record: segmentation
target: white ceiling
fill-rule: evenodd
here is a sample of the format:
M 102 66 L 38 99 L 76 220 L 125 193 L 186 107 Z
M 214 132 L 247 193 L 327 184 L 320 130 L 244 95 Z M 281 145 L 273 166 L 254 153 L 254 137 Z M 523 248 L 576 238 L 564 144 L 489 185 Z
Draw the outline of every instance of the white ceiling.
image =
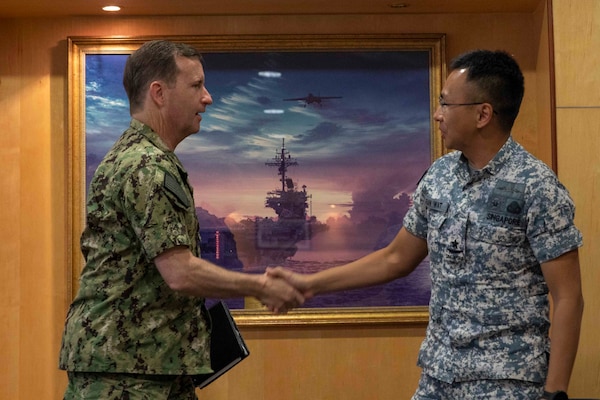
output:
M 107 15 L 115 16 L 100 10 L 104 5 L 118 5 L 123 8 L 117 15 L 134 16 L 171 15 L 264 15 L 307 14 L 368 14 L 421 13 L 460 13 L 533 12 L 543 0 L 300 0 L 296 1 L 288 0 L 0 0 L 0 18 L 49 17 Z

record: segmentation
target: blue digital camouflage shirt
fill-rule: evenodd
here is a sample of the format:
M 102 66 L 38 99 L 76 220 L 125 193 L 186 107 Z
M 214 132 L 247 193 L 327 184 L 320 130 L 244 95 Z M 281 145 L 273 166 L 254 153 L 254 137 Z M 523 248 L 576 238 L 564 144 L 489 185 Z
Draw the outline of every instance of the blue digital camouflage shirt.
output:
M 414 196 L 414 203 L 405 218 L 404 225 L 409 232 L 428 241 L 432 286 L 430 305 L 430 318 L 425 339 L 421 347 L 418 362 L 424 373 L 445 382 L 485 379 L 513 379 L 544 383 L 547 370 L 549 346 L 549 313 L 548 290 L 542 274 L 540 265 L 582 245 L 582 236 L 574 224 L 574 205 L 567 191 L 548 167 L 510 138 L 493 159 L 482 171 L 471 170 L 461 152 L 453 152 L 436 160 L 420 182 Z
M 138 121 L 132 120 L 131 124 L 109 152 L 99 166 L 91 183 L 88 196 L 86 226 L 81 238 L 81 247 L 85 260 L 78 293 L 68 312 L 60 355 L 60 368 L 71 371 L 140 373 L 145 374 L 195 374 L 211 372 L 209 357 L 209 337 L 203 314 L 203 299 L 180 295 L 169 288 L 153 263 L 153 259 L 166 250 L 178 246 L 188 246 L 194 255 L 198 255 L 198 224 L 192 193 L 185 170 L 174 153 L 170 151 L 155 132 Z

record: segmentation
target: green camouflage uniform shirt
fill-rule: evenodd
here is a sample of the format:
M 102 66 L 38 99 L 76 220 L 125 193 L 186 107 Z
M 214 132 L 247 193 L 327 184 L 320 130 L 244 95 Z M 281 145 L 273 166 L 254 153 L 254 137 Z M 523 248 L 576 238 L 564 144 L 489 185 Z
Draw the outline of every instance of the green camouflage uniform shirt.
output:
M 153 263 L 154 258 L 173 246 L 187 246 L 197 256 L 198 223 L 192 193 L 185 170 L 175 154 L 167 148 L 155 132 L 138 121 L 132 120 L 131 124 L 100 164 L 91 183 L 88 198 L 86 227 L 81 238 L 81 247 L 85 260 L 78 293 L 68 312 L 60 355 L 60 368 L 71 371 L 104 372 L 122 372 L 148 374 L 197 374 L 211 372 L 209 357 L 209 337 L 203 313 L 203 299 L 180 295 L 169 288 Z

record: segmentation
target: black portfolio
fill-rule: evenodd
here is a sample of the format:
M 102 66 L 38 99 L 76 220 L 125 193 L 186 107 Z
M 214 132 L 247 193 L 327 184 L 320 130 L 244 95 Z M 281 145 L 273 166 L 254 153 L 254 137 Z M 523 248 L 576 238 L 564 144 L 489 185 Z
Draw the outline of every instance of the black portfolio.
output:
M 206 374 L 196 375 L 192 377 L 195 385 L 200 388 L 204 388 L 240 362 L 249 355 L 249 351 L 226 304 L 221 300 L 209 308 L 209 312 L 212 323 L 211 340 L 211 367 L 214 372 Z

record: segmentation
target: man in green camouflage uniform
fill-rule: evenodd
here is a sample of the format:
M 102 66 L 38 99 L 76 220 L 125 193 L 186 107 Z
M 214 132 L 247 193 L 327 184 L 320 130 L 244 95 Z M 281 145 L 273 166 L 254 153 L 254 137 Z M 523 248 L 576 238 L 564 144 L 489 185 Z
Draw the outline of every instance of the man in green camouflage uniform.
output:
M 68 312 L 60 355 L 60 368 L 68 371 L 69 383 L 64 399 L 196 399 L 190 375 L 212 372 L 209 359 L 210 327 L 205 316 L 204 297 L 228 297 L 253 296 L 275 312 L 283 312 L 304 302 L 300 293 L 283 281 L 264 275 L 250 275 L 226 270 L 200 259 L 197 242 L 199 230 L 192 190 L 185 170 L 174 152 L 175 147 L 187 136 L 199 131 L 201 116 L 212 99 L 204 84 L 204 73 L 200 54 L 190 46 L 164 41 L 153 41 L 145 44 L 127 60 L 123 81 L 130 102 L 131 124 L 100 164 L 91 183 L 88 196 L 86 226 L 81 238 L 81 247 L 85 260 L 79 291 Z
M 423 372 L 413 400 L 441 400 L 464 399 L 493 400 L 529 400 L 565 398 L 577 348 L 583 307 L 578 249 L 582 244 L 581 234 L 574 224 L 574 205 L 566 189 L 547 166 L 530 154 L 510 136 L 524 93 L 524 77 L 516 61 L 505 52 L 474 50 L 453 59 L 434 117 L 438 121 L 446 147 L 457 150 L 437 159 L 418 184 L 412 204 L 403 221 L 403 227 L 389 246 L 352 263 L 307 276 L 297 275 L 282 269 L 272 270 L 271 275 L 286 278 L 304 292 L 315 294 L 381 283 L 410 274 L 427 254 L 430 260 L 432 286 L 427 333 L 420 350 L 418 363 Z M 549 340 L 549 293 L 553 296 L 552 341 Z

